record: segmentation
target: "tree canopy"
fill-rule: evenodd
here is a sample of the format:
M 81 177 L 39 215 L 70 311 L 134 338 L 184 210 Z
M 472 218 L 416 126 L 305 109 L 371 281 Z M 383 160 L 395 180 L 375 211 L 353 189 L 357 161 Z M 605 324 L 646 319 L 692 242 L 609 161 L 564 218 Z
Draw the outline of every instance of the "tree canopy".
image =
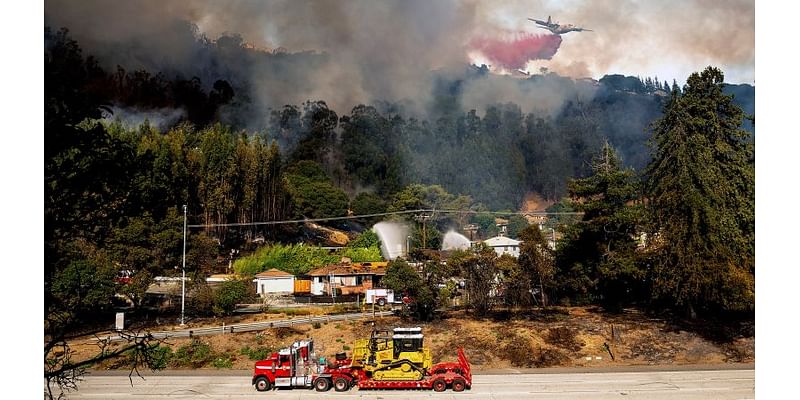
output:
M 744 114 L 722 90 L 723 74 L 719 69 L 710 67 L 690 76 L 681 94 L 674 90 L 663 115 L 653 126 L 654 159 L 646 168 L 648 209 L 652 219 L 651 237 L 654 247 L 651 256 L 653 287 L 656 295 L 672 299 L 694 311 L 695 307 L 731 309 L 750 309 L 754 306 L 755 236 L 754 191 L 754 147 L 748 132 L 740 128 Z

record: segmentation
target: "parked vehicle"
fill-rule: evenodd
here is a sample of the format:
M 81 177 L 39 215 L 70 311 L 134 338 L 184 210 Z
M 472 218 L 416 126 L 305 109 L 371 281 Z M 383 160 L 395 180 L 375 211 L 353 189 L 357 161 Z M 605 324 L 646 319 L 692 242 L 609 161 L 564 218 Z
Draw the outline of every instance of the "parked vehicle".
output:
M 375 304 L 379 306 L 384 306 L 387 304 L 397 304 L 401 303 L 401 298 L 396 298 L 394 293 L 392 289 L 386 289 L 379 288 L 375 289 L 370 289 L 366 290 L 364 298 L 364 304 Z

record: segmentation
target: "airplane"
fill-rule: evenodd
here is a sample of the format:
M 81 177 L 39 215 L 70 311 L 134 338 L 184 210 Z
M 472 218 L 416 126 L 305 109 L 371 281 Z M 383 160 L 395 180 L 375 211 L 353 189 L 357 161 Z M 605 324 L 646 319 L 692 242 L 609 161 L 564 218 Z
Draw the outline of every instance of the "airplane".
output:
M 547 21 L 538 20 L 530 18 L 527 19 L 536 23 L 538 28 L 546 29 L 557 35 L 564 34 L 570 32 L 591 31 L 593 30 L 577 27 L 571 24 L 566 24 L 562 25 L 557 22 L 553 22 L 549 15 Z

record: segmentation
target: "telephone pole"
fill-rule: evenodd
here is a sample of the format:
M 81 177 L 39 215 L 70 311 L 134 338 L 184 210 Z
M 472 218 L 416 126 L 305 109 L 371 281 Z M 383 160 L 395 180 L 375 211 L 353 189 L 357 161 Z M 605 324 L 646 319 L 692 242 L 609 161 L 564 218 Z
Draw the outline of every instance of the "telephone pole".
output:
M 185 308 L 185 278 L 186 256 L 186 246 L 187 224 L 187 205 L 183 205 L 184 216 L 183 239 L 182 271 L 182 279 L 181 284 L 182 288 L 181 305 L 181 318 L 180 325 L 183 326 L 185 325 L 185 316 L 184 312 Z

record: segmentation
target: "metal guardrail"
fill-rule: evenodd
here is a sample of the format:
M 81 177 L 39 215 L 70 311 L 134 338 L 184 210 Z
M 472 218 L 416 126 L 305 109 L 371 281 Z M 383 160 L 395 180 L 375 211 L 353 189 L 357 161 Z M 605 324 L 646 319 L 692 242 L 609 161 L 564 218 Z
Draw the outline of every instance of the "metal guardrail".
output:
M 317 322 L 343 321 L 366 318 L 373 316 L 373 312 L 366 312 L 364 313 L 358 313 L 331 315 L 301 317 L 290 319 L 238 324 L 228 325 L 223 325 L 216 327 L 208 327 L 182 330 L 149 332 L 151 336 L 157 339 L 202 336 L 230 333 L 236 333 L 263 330 L 271 328 L 290 327 L 295 325 L 310 324 Z M 104 337 L 97 337 L 97 341 L 103 340 L 114 341 L 129 340 L 129 336 L 112 335 Z M 388 316 L 393 314 L 393 311 L 374 312 L 374 316 Z M 135 337 L 142 337 L 148 334 L 142 334 Z

